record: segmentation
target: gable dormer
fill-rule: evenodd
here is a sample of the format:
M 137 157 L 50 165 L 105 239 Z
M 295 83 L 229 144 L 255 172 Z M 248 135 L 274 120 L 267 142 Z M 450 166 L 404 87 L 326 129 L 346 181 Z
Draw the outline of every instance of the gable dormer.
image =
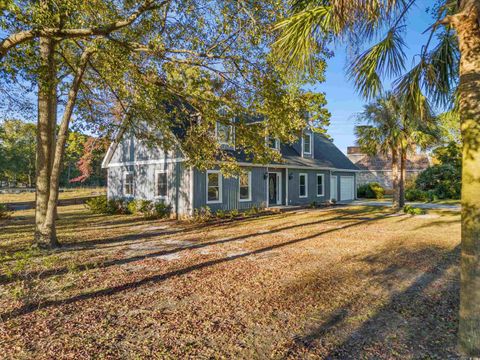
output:
M 312 131 L 307 129 L 302 132 L 302 135 L 299 142 L 300 144 L 300 150 L 299 152 L 303 158 L 314 158 L 314 135 Z
M 215 136 L 217 140 L 222 148 L 230 149 L 234 149 L 235 145 L 235 130 L 233 125 L 231 124 L 225 124 L 218 121 L 216 122 L 215 131 Z

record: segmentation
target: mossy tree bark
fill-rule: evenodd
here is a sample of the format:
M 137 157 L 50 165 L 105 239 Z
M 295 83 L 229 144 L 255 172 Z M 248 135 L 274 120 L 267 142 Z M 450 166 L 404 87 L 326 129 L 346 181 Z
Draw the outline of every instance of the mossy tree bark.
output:
M 480 28 L 479 24 L 480 14 L 480 0 L 471 0 L 461 2 L 460 7 L 461 11 L 455 15 L 447 17 L 443 22 L 452 25 L 456 30 L 461 54 L 460 63 L 459 103 L 463 144 L 462 197 L 461 289 L 460 298 L 459 344 L 461 352 L 470 357 L 480 357 Z

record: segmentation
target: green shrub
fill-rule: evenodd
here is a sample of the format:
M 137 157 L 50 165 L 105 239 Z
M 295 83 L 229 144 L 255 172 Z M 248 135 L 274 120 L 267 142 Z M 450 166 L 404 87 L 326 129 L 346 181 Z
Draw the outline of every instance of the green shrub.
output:
M 89 199 L 85 202 L 85 206 L 94 214 L 111 214 L 109 215 L 118 214 L 127 214 L 131 213 L 129 209 L 129 203 L 121 199 L 112 199 L 108 200 L 106 195 L 102 195 Z
M 319 204 L 315 201 L 312 201 L 309 205 L 310 208 L 317 208 Z
M 361 198 L 366 198 L 381 199 L 384 197 L 385 191 L 383 187 L 378 183 L 376 182 L 371 182 L 373 183 L 369 183 L 362 185 L 360 185 L 357 189 L 357 196 Z
M 435 197 L 439 199 L 459 199 L 461 192 L 461 167 L 449 164 L 442 164 L 440 165 L 435 165 L 430 167 L 418 175 L 416 182 L 416 188 L 421 190 L 430 192 L 432 194 L 432 198 Z
M 137 214 L 139 211 L 139 206 L 137 202 L 138 201 L 133 200 L 129 202 L 128 202 L 126 206 L 128 214 Z
M 227 212 L 224 210 L 220 209 L 216 211 L 215 216 L 220 219 L 225 219 L 227 216 Z
M 92 213 L 97 214 L 105 214 L 109 213 L 108 208 L 109 208 L 108 204 L 109 202 L 106 195 L 101 195 L 103 196 L 99 196 L 91 198 L 85 201 L 85 205 Z
M 9 210 L 8 212 L 7 206 L 4 204 L 0 204 L 0 219 L 6 219 L 10 218 L 11 214 Z
M 170 216 L 171 212 L 171 206 L 162 202 L 158 202 L 153 204 L 154 214 L 155 217 L 160 218 L 167 218 Z
M 229 217 L 232 219 L 236 217 L 238 217 L 239 213 L 238 209 L 232 209 L 229 213 Z
M 193 221 L 196 222 L 200 223 L 205 222 L 211 219 L 212 219 L 213 215 L 211 210 L 210 207 L 206 206 L 194 210 Z
M 431 195 L 427 192 L 419 189 L 407 189 L 405 193 L 405 199 L 408 201 L 420 201 L 425 202 L 429 200 Z
M 414 207 L 410 205 L 405 205 L 403 209 L 404 213 L 412 215 L 421 215 L 426 214 L 426 211 L 423 209 Z

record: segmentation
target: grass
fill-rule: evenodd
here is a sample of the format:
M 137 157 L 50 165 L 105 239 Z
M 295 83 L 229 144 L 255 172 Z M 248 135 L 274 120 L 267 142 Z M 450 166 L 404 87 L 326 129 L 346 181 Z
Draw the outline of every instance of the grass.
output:
M 60 207 L 58 234 L 65 246 L 58 251 L 40 251 L 29 247 L 33 216 L 33 211 L 18 211 L 14 219 L 1 223 L 0 243 L 2 274 L 0 282 L 0 350 L 5 358 L 311 358 L 359 359 L 364 358 L 457 358 L 456 347 L 458 297 L 460 218 L 457 212 L 447 211 L 418 216 L 390 213 L 388 208 L 356 207 L 305 210 L 215 225 L 198 225 L 170 220 L 149 221 L 133 216 L 111 216 L 91 215 L 81 206 Z
M 59 195 L 59 199 L 63 200 L 85 197 L 95 195 L 101 195 L 106 193 L 106 189 L 101 187 L 97 188 L 81 188 L 63 189 Z M 24 193 L 6 194 L 0 194 L 0 203 L 7 203 L 26 202 L 35 200 L 35 192 L 22 192 Z

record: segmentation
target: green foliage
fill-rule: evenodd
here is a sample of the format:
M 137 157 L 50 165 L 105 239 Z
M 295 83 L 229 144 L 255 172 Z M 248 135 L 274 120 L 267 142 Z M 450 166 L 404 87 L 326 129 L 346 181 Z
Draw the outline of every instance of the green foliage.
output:
M 135 200 L 131 200 L 133 201 L 129 201 L 126 206 L 127 210 L 128 213 L 130 214 L 134 214 L 134 215 L 138 213 L 139 211 L 139 202 Z
M 412 215 L 421 215 L 426 214 L 426 210 L 419 208 L 412 207 L 411 205 L 405 205 L 403 209 L 404 213 Z
M 171 206 L 162 202 L 155 202 L 157 203 L 153 203 L 153 207 L 151 211 L 154 213 L 150 216 L 152 216 L 156 218 L 168 218 L 170 215 L 172 210 Z
M 0 203 L 0 220 L 2 219 L 6 219 L 10 218 L 11 214 L 10 210 L 9 212 L 6 205 Z
M 235 218 L 239 216 L 239 212 L 238 209 L 233 209 L 228 213 L 230 214 L 228 214 L 231 219 Z
M 213 218 L 213 214 L 209 206 L 204 206 L 202 207 L 194 210 L 194 214 L 192 220 L 197 223 L 202 223 L 210 220 Z
M 447 165 L 451 165 L 460 168 L 462 161 L 462 156 L 461 145 L 456 142 L 452 141 L 447 144 L 436 148 L 433 151 L 433 158 L 441 164 Z
M 149 219 L 162 218 L 167 218 L 171 212 L 171 206 L 161 202 L 155 202 L 148 200 L 135 200 L 113 199 L 108 200 L 106 196 L 97 196 L 86 201 L 85 205 L 92 213 L 99 214 L 107 214 L 111 215 L 118 214 L 140 214 Z
M 227 213 L 225 210 L 220 209 L 215 212 L 215 216 L 220 219 L 222 219 L 226 218 L 228 214 Z
M 412 189 L 407 189 L 405 192 L 405 199 L 408 201 L 420 201 L 425 202 L 430 200 L 430 194 L 426 191 L 414 188 L 410 188 Z
M 433 165 L 421 173 L 420 173 L 416 180 L 416 187 L 421 190 L 431 192 L 439 199 L 459 199 L 461 194 L 461 169 L 460 167 L 448 164 Z
M 357 190 L 357 196 L 361 198 L 365 198 L 382 199 L 384 196 L 385 191 L 383 187 L 378 183 L 377 182 L 374 182 L 365 184 L 359 186 Z

